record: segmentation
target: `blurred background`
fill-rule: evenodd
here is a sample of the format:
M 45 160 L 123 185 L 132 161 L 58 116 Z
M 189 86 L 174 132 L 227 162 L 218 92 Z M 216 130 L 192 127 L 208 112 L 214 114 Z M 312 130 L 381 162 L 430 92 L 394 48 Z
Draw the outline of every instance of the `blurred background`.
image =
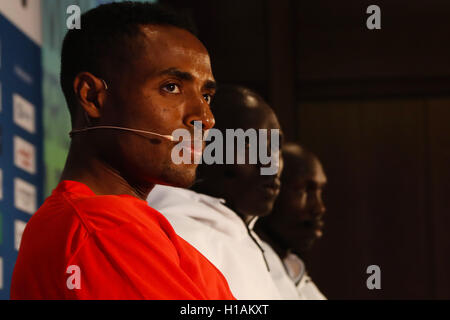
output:
M 450 99 L 450 2 L 442 0 L 352 1 L 346 2 L 287 0 L 158 0 L 190 15 L 198 27 L 199 37 L 210 51 L 215 77 L 219 82 L 245 85 L 259 92 L 276 111 L 288 140 L 299 142 L 317 154 L 323 163 L 329 182 L 324 195 L 327 208 L 325 234 L 306 259 L 310 276 L 329 299 L 450 299 L 450 205 Z M 0 3 L 0 183 L 0 298 L 8 298 L 11 274 L 24 225 L 34 211 L 57 184 L 68 149 L 69 116 L 59 84 L 59 56 L 62 39 L 66 31 L 67 7 L 76 3 L 83 11 L 106 1 L 86 0 L 5 0 Z M 381 30 L 368 30 L 366 8 L 373 3 L 381 7 Z M 381 290 L 368 290 L 366 268 L 374 264 L 381 268 Z

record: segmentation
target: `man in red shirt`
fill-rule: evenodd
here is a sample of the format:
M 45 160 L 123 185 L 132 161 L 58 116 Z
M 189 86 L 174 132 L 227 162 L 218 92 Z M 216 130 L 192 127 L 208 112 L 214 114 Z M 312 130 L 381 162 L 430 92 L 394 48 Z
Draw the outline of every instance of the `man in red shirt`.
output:
M 61 84 L 70 110 L 73 130 L 70 150 L 60 184 L 30 220 L 24 232 L 11 286 L 11 299 L 234 299 L 221 273 L 203 256 L 175 233 L 168 221 L 158 212 L 147 205 L 145 199 L 156 183 L 185 187 L 189 187 L 195 179 L 196 164 L 175 164 L 171 159 L 171 150 L 176 143 L 166 138 L 176 129 L 194 130 L 194 121 L 202 121 L 204 131 L 215 125 L 209 104 L 215 90 L 208 52 L 182 19 L 154 5 L 127 2 L 104 5 L 85 13 L 81 19 L 81 30 L 70 30 L 64 39 L 61 68 Z

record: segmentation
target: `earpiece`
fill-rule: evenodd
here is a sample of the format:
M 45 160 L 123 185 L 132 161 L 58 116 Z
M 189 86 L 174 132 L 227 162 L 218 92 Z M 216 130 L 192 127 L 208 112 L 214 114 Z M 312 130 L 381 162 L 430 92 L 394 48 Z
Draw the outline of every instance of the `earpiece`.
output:
M 105 90 L 108 90 L 108 88 L 107 84 L 105 80 L 101 79 L 104 86 Z

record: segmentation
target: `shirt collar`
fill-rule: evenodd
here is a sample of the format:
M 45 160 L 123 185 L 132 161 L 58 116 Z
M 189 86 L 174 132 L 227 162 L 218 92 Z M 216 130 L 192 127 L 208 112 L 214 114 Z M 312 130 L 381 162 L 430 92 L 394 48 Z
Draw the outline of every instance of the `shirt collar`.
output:
M 224 205 L 226 204 L 226 200 L 222 198 L 219 198 L 211 196 L 201 193 L 196 192 L 192 190 L 188 190 L 192 192 L 191 194 L 196 200 L 206 202 L 215 205 L 221 204 Z
M 248 228 L 251 230 L 253 230 L 256 223 L 259 217 L 257 216 L 253 216 L 255 217 L 252 217 L 248 224 Z
M 197 198 L 197 200 L 198 200 L 209 203 L 213 205 L 222 205 L 226 206 L 226 200 L 223 198 L 219 198 L 199 193 L 194 193 Z M 259 217 L 257 216 L 253 216 L 250 220 L 247 225 L 248 229 L 252 230 L 253 231 L 255 225 Z M 238 217 L 239 217 L 239 220 L 242 220 L 237 214 L 237 213 L 227 207 L 227 209 L 231 210 Z M 243 221 L 245 225 L 245 221 Z
M 53 191 L 53 193 L 63 192 L 67 192 L 84 195 L 89 196 L 95 196 L 95 193 L 86 185 L 80 182 L 69 180 L 62 180 L 58 185 Z

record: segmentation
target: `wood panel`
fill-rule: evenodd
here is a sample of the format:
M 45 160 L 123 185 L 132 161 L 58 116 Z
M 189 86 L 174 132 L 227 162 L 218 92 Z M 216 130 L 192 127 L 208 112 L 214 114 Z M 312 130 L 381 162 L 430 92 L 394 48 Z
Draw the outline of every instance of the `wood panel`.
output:
M 433 225 L 433 243 L 429 250 L 433 252 L 434 259 L 432 261 L 434 268 L 433 274 L 435 287 L 436 297 L 442 299 L 450 299 L 450 234 L 449 230 L 450 226 L 450 198 L 449 194 L 450 188 L 450 127 L 449 123 L 450 115 L 450 99 L 435 99 L 428 101 L 429 115 L 430 163 L 431 161 L 430 176 L 432 183 L 430 191 L 432 201 L 427 213 Z
M 425 109 L 423 101 L 407 100 L 380 100 L 371 102 L 361 101 L 303 103 L 300 108 L 299 129 L 301 141 L 320 156 L 328 173 L 329 183 L 326 193 L 328 212 L 326 219 L 327 228 L 324 236 L 310 256 L 311 272 L 317 282 L 330 298 L 405 299 L 428 298 L 433 297 L 430 258 L 430 226 L 426 211 L 426 153 L 424 117 Z M 372 264 L 380 265 L 382 275 L 382 289 L 378 291 L 366 289 L 366 267 Z
M 370 30 L 366 28 L 366 9 L 373 1 L 352 1 L 331 3 L 325 0 L 316 1 L 299 1 L 297 15 L 297 71 L 298 81 L 297 85 L 302 96 L 307 98 L 371 96 L 402 95 L 406 96 L 414 94 L 450 94 L 450 65 L 447 61 L 450 54 L 450 43 L 446 40 L 450 32 L 450 3 L 446 0 L 414 1 L 400 0 L 396 1 L 382 0 L 375 2 L 381 8 L 381 30 Z
M 298 18 L 298 58 L 300 62 L 298 72 L 300 79 L 355 79 L 374 78 L 450 76 L 450 65 L 446 62 L 450 52 L 450 46 L 445 40 L 449 34 L 449 25 L 450 5 L 447 0 L 414 1 L 400 0 L 396 1 L 382 0 L 375 2 L 381 8 L 381 30 L 370 30 L 366 28 L 366 8 L 374 1 L 345 2 L 333 3 L 323 0 L 299 2 Z
M 296 7 L 291 0 L 267 0 L 268 51 L 269 83 L 269 100 L 273 108 L 277 114 L 285 136 L 288 139 L 296 139 L 295 123 L 297 110 L 296 105 L 297 98 L 296 85 L 296 68 L 295 51 L 296 25 L 293 20 Z

